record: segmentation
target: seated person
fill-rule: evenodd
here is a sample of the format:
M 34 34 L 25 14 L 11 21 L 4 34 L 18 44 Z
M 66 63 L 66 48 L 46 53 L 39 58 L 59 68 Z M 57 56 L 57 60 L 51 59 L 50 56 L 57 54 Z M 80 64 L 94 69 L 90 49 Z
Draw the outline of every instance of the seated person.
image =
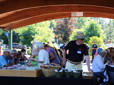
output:
M 27 57 L 25 56 L 26 52 L 26 50 L 24 49 L 21 50 L 22 55 L 20 59 L 20 61 L 24 61 L 27 60 Z
M 95 54 L 95 57 L 98 55 L 101 50 L 103 50 L 103 48 L 99 47 L 101 48 L 98 48 Z
M 21 51 L 18 51 L 18 52 L 15 58 L 14 57 L 15 64 L 18 64 L 20 60 L 22 54 Z
M 32 57 L 33 59 L 31 59 L 32 62 L 29 61 L 28 65 L 38 66 L 38 62 L 36 61 L 34 61 L 34 59 L 37 60 L 38 60 L 38 53 L 37 49 L 33 49 L 32 52 Z
M 114 65 L 114 55 L 112 58 L 112 65 Z
M 109 61 L 106 61 L 108 62 L 104 64 L 103 59 L 106 55 L 107 52 L 105 50 L 101 50 L 98 54 L 94 59 L 93 61 L 93 65 L 92 66 L 94 75 L 104 78 L 105 78 L 104 73 L 106 66 L 107 65 L 109 64 Z M 103 82 L 102 80 L 101 82 Z
M 108 49 L 106 49 L 107 53 L 105 57 L 104 58 L 104 62 L 105 64 L 108 60 L 111 65 L 111 59 L 110 50 Z
M 12 61 L 9 57 L 10 53 L 11 50 L 10 50 L 7 48 L 3 50 L 3 55 L 0 56 L 0 67 L 7 67 L 12 65 Z
M 12 64 L 15 64 L 15 60 L 14 60 L 16 52 L 15 50 L 11 50 L 9 58 L 12 60 Z

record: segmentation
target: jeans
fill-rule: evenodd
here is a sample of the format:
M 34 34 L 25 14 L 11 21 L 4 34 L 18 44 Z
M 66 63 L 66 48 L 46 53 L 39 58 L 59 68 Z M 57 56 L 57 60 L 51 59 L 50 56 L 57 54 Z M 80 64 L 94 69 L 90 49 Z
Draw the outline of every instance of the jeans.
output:
M 105 85 L 105 82 L 103 82 L 103 79 L 107 77 L 104 76 L 104 72 L 95 72 L 94 75 L 96 75 L 96 76 L 101 78 L 99 82 L 98 83 L 102 85 Z

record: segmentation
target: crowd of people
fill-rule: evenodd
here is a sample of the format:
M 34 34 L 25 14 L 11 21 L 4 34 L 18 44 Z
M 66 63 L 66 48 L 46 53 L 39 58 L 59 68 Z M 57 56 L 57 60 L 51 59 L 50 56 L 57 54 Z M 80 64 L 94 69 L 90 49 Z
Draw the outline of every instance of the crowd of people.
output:
M 3 50 L 3 53 L 0 57 L 0 67 L 7 67 L 12 65 L 17 64 L 21 61 L 25 62 L 23 61 L 27 60 L 26 55 L 25 57 L 26 51 L 25 49 L 21 49 L 21 51 L 11 50 L 10 50 L 7 48 Z
M 45 44 L 41 42 L 39 42 L 36 44 L 36 48 L 32 50 L 32 53 L 30 57 L 26 57 L 25 54 L 26 54 L 26 50 L 25 49 L 21 49 L 21 51 L 11 50 L 10 50 L 7 48 L 3 50 L 3 53 L 0 57 L 0 67 L 7 67 L 15 64 L 19 64 L 23 62 L 24 63 L 25 63 L 30 66 L 36 66 L 40 67 L 40 65 L 52 63 L 54 63 L 58 64 L 62 66 L 63 56 L 63 46 L 61 49 L 57 49 L 54 47 L 52 47 L 48 44 L 50 43 Z
M 26 62 L 26 60 L 28 60 L 27 63 L 28 65 L 33 66 L 37 66 L 39 67 L 44 64 L 55 63 L 61 65 L 61 67 L 62 67 L 69 70 L 74 69 L 82 69 L 82 64 L 83 58 L 85 59 L 88 69 L 89 72 L 93 72 L 95 76 L 96 75 L 103 75 L 104 71 L 105 71 L 106 65 L 111 64 L 113 64 L 111 50 L 109 49 L 98 48 L 98 46 L 95 41 L 93 42 L 92 49 L 92 60 L 93 66 L 91 70 L 90 66 L 89 51 L 90 47 L 86 44 L 84 44 L 84 41 L 87 36 L 85 36 L 83 32 L 79 31 L 80 32 L 77 32 L 76 40 L 72 41 L 70 41 L 67 45 L 63 44 L 64 45 L 59 48 L 61 49 L 56 49 L 55 47 L 51 47 L 49 44 L 49 42 L 46 44 L 45 44 L 41 42 L 37 42 L 36 47 L 36 48 L 32 50 L 32 54 L 29 59 L 25 56 L 26 52 L 25 48 L 20 50 L 22 51 L 10 50 L 7 48 L 3 50 L 3 55 L 0 56 L 0 67 L 6 67 L 10 66 L 14 64 L 17 64 L 21 62 Z M 111 45 L 112 47 L 112 44 Z

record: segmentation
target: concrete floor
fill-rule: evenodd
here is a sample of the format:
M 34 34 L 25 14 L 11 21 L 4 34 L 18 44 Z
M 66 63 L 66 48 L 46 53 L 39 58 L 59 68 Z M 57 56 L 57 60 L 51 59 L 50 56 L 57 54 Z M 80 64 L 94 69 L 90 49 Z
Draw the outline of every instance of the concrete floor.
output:
M 82 66 L 83 72 L 88 72 L 88 69 L 86 63 L 82 63 Z M 92 70 L 92 64 L 91 62 L 90 67 Z

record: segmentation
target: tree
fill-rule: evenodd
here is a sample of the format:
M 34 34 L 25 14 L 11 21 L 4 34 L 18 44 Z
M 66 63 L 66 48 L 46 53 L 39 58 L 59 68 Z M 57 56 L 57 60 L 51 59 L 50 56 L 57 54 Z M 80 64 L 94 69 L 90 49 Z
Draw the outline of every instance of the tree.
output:
M 96 22 L 93 20 L 90 21 L 90 22 L 86 24 L 85 29 L 85 35 L 87 36 L 87 40 L 85 42 L 87 43 L 90 39 L 90 37 L 95 36 L 103 38 L 106 36 L 103 34 L 103 30 L 102 30 L 100 25 Z
M 75 18 L 77 19 L 76 28 L 77 29 L 81 29 L 85 26 L 85 22 L 86 23 L 91 20 L 90 19 L 89 17 L 77 17 L 79 18 Z
M 63 43 L 64 42 L 68 42 L 69 41 L 69 37 L 73 31 L 76 27 L 76 25 L 75 25 L 77 21 L 77 19 L 75 18 L 66 18 L 62 19 L 58 19 L 57 21 L 57 25 L 55 31 L 54 29 L 56 38 L 60 39 L 59 40 L 59 44 L 61 41 Z
M 8 44 L 8 37 L 4 34 L 8 31 L 6 30 L 0 29 L 0 39 L 4 40 L 3 41 L 3 44 Z M 19 35 L 13 31 L 12 30 L 13 36 L 13 42 L 19 42 Z
M 32 41 L 35 40 L 42 42 L 51 42 L 49 43 L 54 42 L 54 36 L 55 38 L 53 31 L 54 30 L 49 28 L 50 26 L 50 21 L 46 21 L 44 22 L 38 23 L 30 25 L 23 27 L 20 28 L 15 30 L 16 33 L 17 31 L 20 35 L 20 43 L 24 45 L 31 46 L 32 46 Z
M 98 46 L 98 48 L 101 47 L 105 49 L 106 48 L 103 41 L 103 38 L 95 36 L 91 36 L 93 37 L 90 37 L 90 39 L 88 43 L 89 47 L 90 47 L 90 51 L 89 52 L 91 56 L 92 54 L 92 46 L 94 41 L 96 41 L 96 43 Z
M 50 22 L 46 21 L 44 22 L 39 23 L 35 24 L 38 26 L 33 30 L 35 30 L 35 34 L 34 39 L 38 40 L 36 41 L 45 42 L 51 42 L 49 43 L 54 42 L 54 36 L 55 38 L 53 31 L 54 30 L 49 28 L 50 24 Z
M 33 31 L 32 30 L 31 26 L 26 26 L 28 27 L 27 30 L 22 32 L 22 34 L 20 34 L 20 40 L 21 44 L 26 45 L 31 47 L 32 45 L 31 41 L 33 41 L 34 37 L 33 36 L 35 35 Z
M 48 20 L 50 21 L 50 25 L 49 28 L 57 29 L 56 28 L 57 22 L 55 21 L 57 20 Z

